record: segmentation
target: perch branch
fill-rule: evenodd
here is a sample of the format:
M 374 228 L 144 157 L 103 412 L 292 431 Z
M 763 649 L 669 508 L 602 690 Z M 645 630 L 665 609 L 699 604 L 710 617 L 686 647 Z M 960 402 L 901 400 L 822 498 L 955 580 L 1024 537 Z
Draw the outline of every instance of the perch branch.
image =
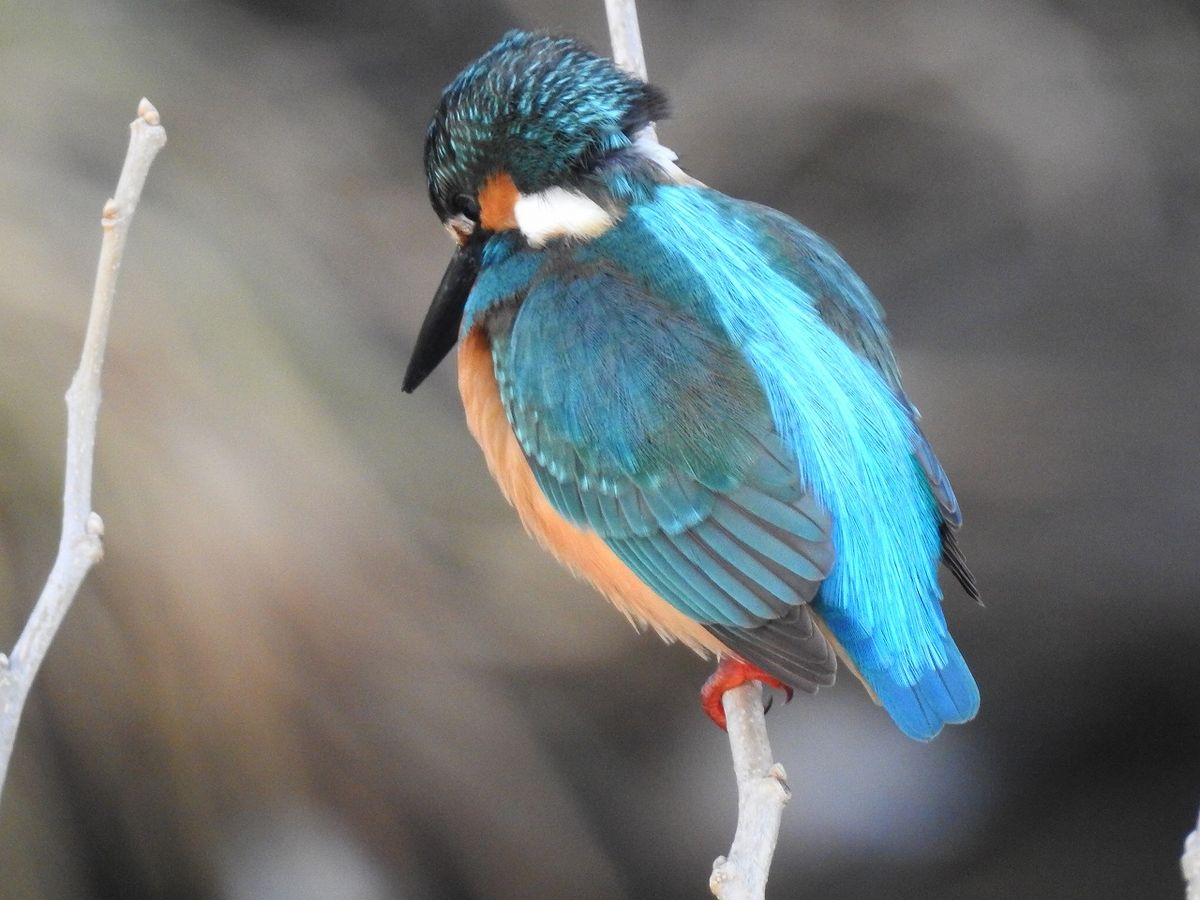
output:
M 790 796 L 783 767 L 773 762 L 762 704 L 762 686 L 753 682 L 725 693 L 722 700 L 727 715 L 728 731 L 739 795 L 737 828 L 729 856 L 716 858 L 709 884 L 711 892 L 721 900 L 762 900 L 770 866 L 777 840 L 783 808 Z M 636 8 L 636 0 L 605 0 L 614 63 L 645 81 L 647 73 Z M 651 125 L 641 136 L 642 140 L 658 141 Z
M 140 100 L 137 118 L 131 124 L 130 142 L 114 197 L 104 205 L 101 219 L 102 243 L 80 365 L 66 393 L 68 421 L 62 528 L 58 552 L 47 581 L 10 656 L 0 655 L 0 793 L 4 786 L 20 718 L 33 681 L 55 635 L 89 569 L 103 557 L 103 522 L 91 506 L 93 462 L 98 412 L 101 398 L 100 380 L 116 284 L 129 227 L 151 164 L 167 140 L 157 110 L 147 99 Z
M 751 682 L 725 693 L 722 699 L 727 718 L 729 736 L 738 790 L 738 820 L 730 855 L 716 858 L 709 884 L 712 894 L 721 900 L 762 900 L 778 836 L 783 809 L 791 795 L 782 765 L 774 763 L 766 727 L 761 683 Z

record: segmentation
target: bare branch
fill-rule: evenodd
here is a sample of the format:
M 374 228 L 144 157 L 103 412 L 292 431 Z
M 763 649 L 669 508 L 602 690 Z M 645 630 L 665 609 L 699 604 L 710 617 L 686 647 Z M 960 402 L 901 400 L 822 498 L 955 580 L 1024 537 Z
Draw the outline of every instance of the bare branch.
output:
M 1189 835 L 1185 843 L 1181 864 L 1186 885 L 1186 900 L 1200 900 L 1200 821 L 1198 821 L 1196 830 Z
M 724 693 L 722 700 L 726 714 L 728 731 L 738 788 L 738 823 L 729 857 L 717 857 L 709 883 L 712 894 L 722 900 L 762 900 L 778 836 L 782 812 L 791 795 L 782 765 L 774 763 L 766 729 L 761 683 L 752 682 Z
M 58 553 L 42 592 L 9 658 L 0 654 L 0 789 L 2 793 L 22 711 L 32 684 L 53 639 L 89 569 L 103 557 L 103 523 L 91 507 L 92 477 L 97 418 L 101 397 L 100 380 L 116 284 L 130 223 L 152 162 L 167 140 L 156 108 L 143 97 L 138 108 L 138 118 L 131 123 L 130 143 L 114 197 L 104 204 L 101 221 L 102 241 L 89 318 L 79 367 L 66 394 L 68 419 L 62 531 Z
M 614 61 L 618 66 L 635 75 L 643 81 L 647 80 L 647 72 L 641 37 L 635 0 L 605 0 L 606 10 Z

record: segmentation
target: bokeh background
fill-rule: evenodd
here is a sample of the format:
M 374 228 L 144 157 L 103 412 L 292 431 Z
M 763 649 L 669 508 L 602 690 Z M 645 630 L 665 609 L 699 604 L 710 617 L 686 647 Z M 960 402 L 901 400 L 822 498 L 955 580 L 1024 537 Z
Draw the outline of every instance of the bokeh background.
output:
M 601 1 L 318 0 L 0 0 L 0 646 L 11 646 L 56 551 L 64 422 L 61 396 L 75 367 L 99 241 L 99 208 L 112 191 L 139 96 L 158 104 L 170 141 L 151 173 L 126 254 L 105 378 L 94 502 L 107 523 L 107 559 L 89 578 L 31 697 L 0 819 L 0 896 L 16 898 L 679 898 L 704 896 L 711 863 L 732 838 L 736 799 L 726 740 L 700 714 L 695 695 L 709 664 L 630 627 L 532 546 L 492 485 L 462 419 L 450 364 L 411 398 L 399 393 L 403 366 L 451 246 L 427 206 L 420 159 L 423 131 L 442 85 L 509 27 L 555 27 L 607 47 Z M 1181 0 L 842 3 L 642 0 L 650 76 L 674 99 L 662 137 L 702 181 L 788 211 L 831 239 L 885 301 L 908 385 L 967 512 L 961 542 L 984 590 L 985 610 L 948 591 L 946 612 L 983 689 L 981 717 L 925 746 L 905 740 L 851 679 L 770 713 L 772 739 L 793 787 L 770 883 L 775 898 L 1181 897 L 1177 856 L 1200 807 L 1200 378 L 1200 11 Z

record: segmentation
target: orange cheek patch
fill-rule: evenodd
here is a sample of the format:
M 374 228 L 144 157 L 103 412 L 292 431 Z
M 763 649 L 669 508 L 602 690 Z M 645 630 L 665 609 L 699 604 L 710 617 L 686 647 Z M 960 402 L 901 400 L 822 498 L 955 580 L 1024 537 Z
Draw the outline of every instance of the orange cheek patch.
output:
M 508 173 L 501 171 L 489 177 L 484 183 L 479 192 L 478 199 L 480 210 L 480 223 L 483 228 L 496 232 L 517 228 L 514 208 L 520 194 Z

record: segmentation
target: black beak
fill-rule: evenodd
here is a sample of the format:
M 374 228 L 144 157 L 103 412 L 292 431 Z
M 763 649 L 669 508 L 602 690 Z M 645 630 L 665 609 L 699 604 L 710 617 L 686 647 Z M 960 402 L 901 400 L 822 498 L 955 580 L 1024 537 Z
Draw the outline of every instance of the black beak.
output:
M 476 228 L 469 238 L 457 249 L 447 268 L 424 320 L 402 384 L 402 389 L 406 394 L 414 391 L 446 356 L 456 343 L 466 301 L 478 274 L 482 252 L 487 236 L 483 229 Z

